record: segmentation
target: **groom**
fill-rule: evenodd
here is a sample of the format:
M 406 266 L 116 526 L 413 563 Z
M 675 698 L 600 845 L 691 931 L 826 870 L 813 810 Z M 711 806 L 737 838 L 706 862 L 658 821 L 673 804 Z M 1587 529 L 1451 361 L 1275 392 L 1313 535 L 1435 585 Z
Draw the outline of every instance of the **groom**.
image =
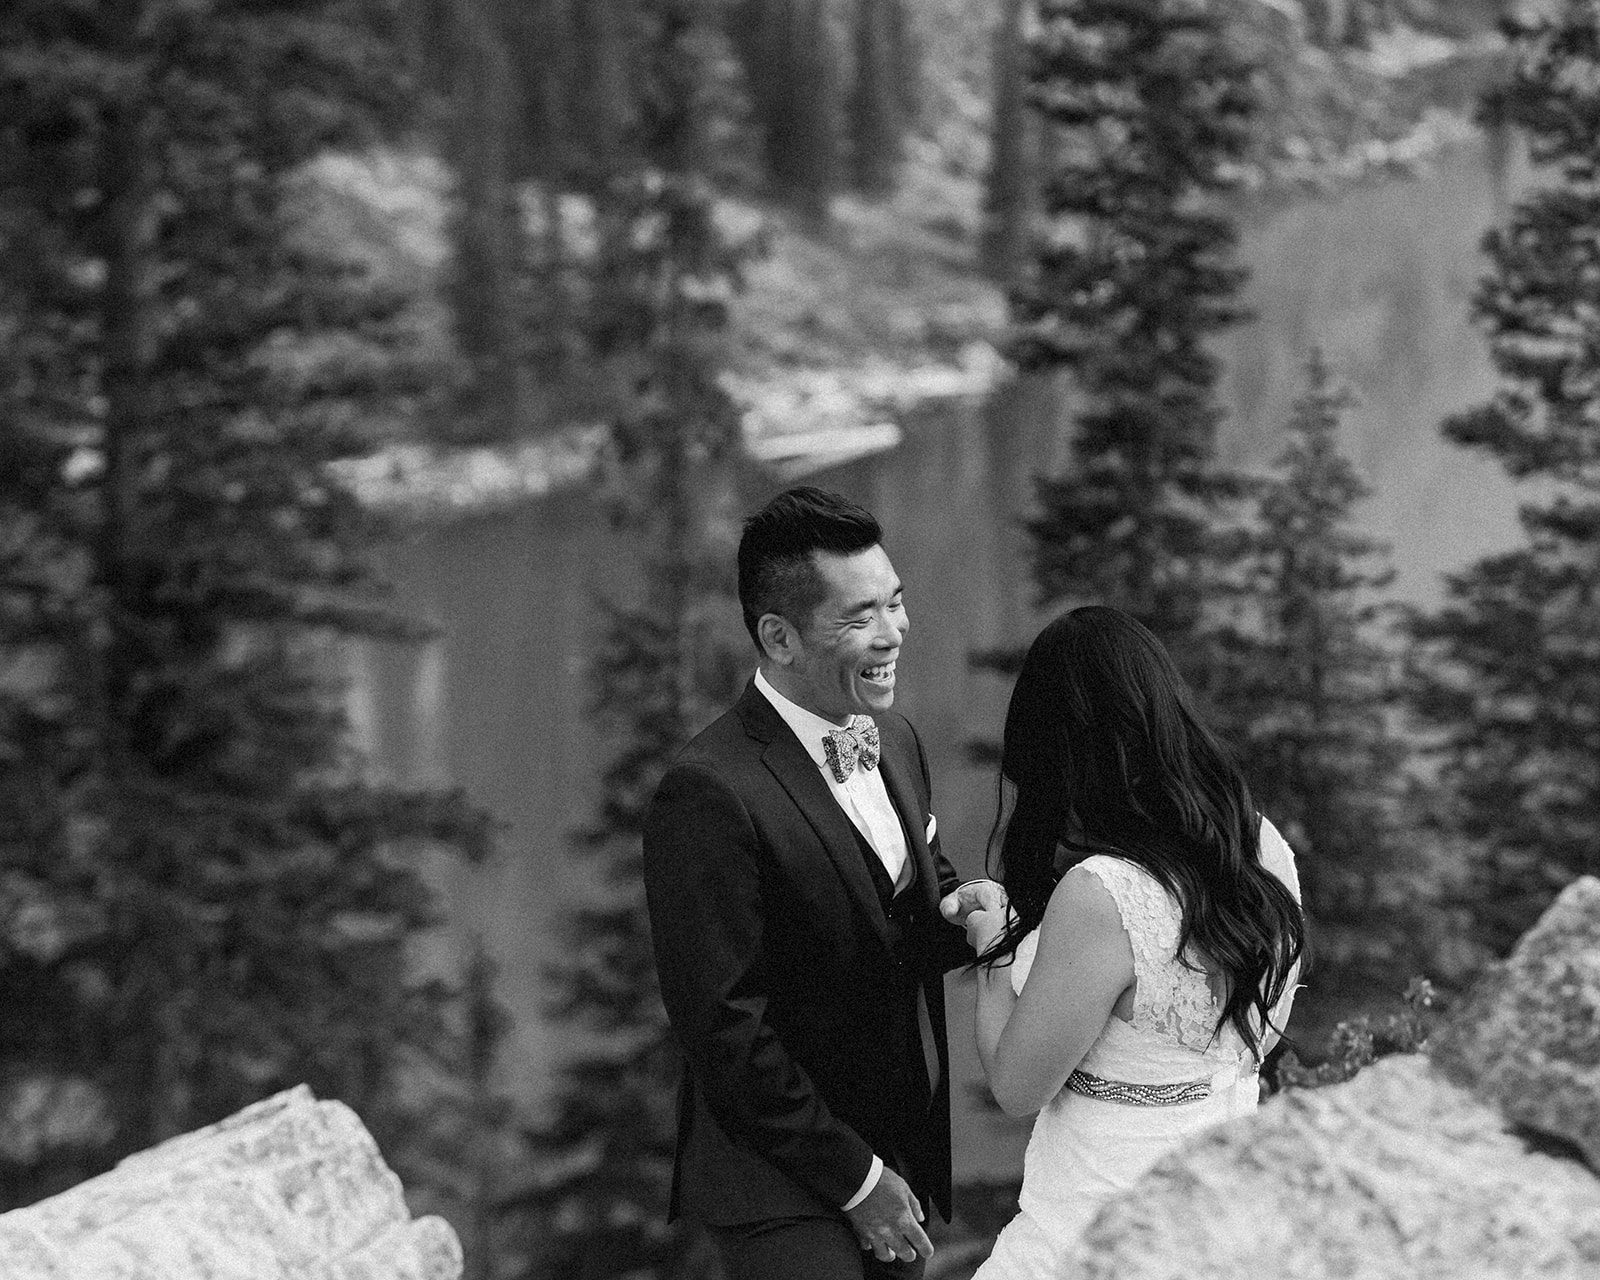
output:
M 759 669 L 736 704 L 685 747 L 660 784 L 644 830 L 644 877 L 663 999 L 684 1061 L 671 1215 L 694 1218 L 711 1230 L 731 1280 L 824 1280 L 920 1276 L 932 1248 L 923 1226 L 927 1201 L 950 1214 L 950 1120 L 943 973 L 971 958 L 958 919 L 1001 893 L 991 881 L 961 888 L 949 922 L 940 916 L 940 898 L 957 890 L 955 873 L 939 850 L 925 753 L 912 725 L 893 711 L 897 659 L 909 626 L 900 585 L 872 514 L 839 495 L 804 486 L 782 493 L 745 523 L 738 554 L 739 592 L 745 622 L 759 653 Z

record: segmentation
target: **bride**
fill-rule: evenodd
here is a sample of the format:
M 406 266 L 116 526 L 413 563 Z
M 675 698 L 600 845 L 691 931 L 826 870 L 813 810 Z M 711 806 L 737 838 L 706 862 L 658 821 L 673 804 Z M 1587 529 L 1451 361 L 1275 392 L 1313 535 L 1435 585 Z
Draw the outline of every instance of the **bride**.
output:
M 1046 626 L 1027 653 L 1006 717 L 1000 775 L 1011 813 L 997 822 L 1003 880 L 1011 909 L 975 911 L 965 922 L 979 967 L 976 1031 L 980 1057 L 996 1101 L 1011 1116 L 1038 1113 L 1026 1153 L 1019 1211 L 973 1280 L 1029 1280 L 1060 1275 L 1101 1205 L 1190 1135 L 1257 1106 L 1259 1063 L 1288 1019 L 1305 935 L 1292 852 L 1273 826 L 1254 811 L 1245 782 L 1225 749 L 1197 717 L 1187 687 L 1154 635 L 1125 613 L 1098 605 L 1074 610 Z

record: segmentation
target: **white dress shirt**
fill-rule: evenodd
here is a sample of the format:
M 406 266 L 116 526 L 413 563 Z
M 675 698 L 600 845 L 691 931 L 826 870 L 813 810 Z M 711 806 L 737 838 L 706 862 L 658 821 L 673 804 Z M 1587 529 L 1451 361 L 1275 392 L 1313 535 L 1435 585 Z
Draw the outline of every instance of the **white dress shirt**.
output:
M 854 768 L 844 783 L 837 782 L 824 754 L 823 742 L 828 732 L 839 729 L 838 725 L 802 707 L 778 692 L 758 669 L 753 682 L 789 726 L 818 767 L 834 799 L 878 855 L 893 884 L 900 887 L 909 862 L 903 827 L 887 792 L 880 769 Z M 885 1165 L 877 1154 L 859 1191 L 842 1208 L 847 1211 L 857 1206 L 876 1187 Z
M 814 761 L 836 801 L 877 854 L 892 883 L 901 888 L 908 863 L 908 852 L 901 822 L 886 789 L 881 770 L 856 767 L 843 783 L 836 781 L 824 753 L 823 742 L 827 734 L 842 727 L 788 700 L 757 670 L 755 684 L 789 726 Z

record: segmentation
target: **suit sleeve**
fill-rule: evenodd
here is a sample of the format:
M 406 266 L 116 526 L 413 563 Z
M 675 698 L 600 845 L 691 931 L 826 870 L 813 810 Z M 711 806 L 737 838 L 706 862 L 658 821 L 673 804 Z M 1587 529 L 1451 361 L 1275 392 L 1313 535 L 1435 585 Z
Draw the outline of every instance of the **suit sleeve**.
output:
M 836 1118 L 768 1023 L 758 838 L 741 799 L 714 770 L 700 765 L 676 764 L 659 787 L 644 830 L 644 880 L 662 996 L 673 1031 L 709 1108 L 725 1130 L 747 1143 L 780 1170 L 832 1206 L 842 1206 L 856 1195 L 873 1165 L 874 1152 L 854 1130 Z

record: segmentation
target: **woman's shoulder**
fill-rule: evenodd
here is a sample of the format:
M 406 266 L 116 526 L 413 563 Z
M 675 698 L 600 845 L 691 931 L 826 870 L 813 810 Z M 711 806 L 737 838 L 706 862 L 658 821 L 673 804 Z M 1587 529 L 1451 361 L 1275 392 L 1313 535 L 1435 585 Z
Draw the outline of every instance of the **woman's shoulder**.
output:
M 1165 894 L 1165 890 L 1155 875 L 1134 859 L 1115 853 L 1094 853 L 1073 864 L 1068 873 L 1081 871 L 1104 887 L 1120 904 L 1130 896 L 1146 897 L 1153 891 Z
M 1119 886 L 1125 882 L 1129 868 L 1138 872 L 1137 866 L 1113 855 L 1095 854 L 1082 859 L 1067 868 L 1052 893 L 1052 903 L 1061 900 L 1104 907 L 1120 903 Z
M 1110 886 L 1080 862 L 1067 869 L 1054 887 L 1041 925 L 1026 936 L 1017 948 L 1014 984 L 1018 992 L 1032 966 L 1041 941 L 1059 957 L 1063 947 L 1076 951 L 1116 950 L 1127 945 L 1124 939 L 1128 932 L 1127 913 L 1123 901 Z
M 1079 895 L 1113 907 L 1127 935 L 1137 939 L 1151 939 L 1154 947 L 1164 946 L 1176 927 L 1180 914 L 1173 898 L 1157 877 L 1135 860 L 1112 853 L 1097 853 L 1084 858 L 1072 866 L 1063 878 L 1063 883 L 1076 879 L 1080 882 Z

